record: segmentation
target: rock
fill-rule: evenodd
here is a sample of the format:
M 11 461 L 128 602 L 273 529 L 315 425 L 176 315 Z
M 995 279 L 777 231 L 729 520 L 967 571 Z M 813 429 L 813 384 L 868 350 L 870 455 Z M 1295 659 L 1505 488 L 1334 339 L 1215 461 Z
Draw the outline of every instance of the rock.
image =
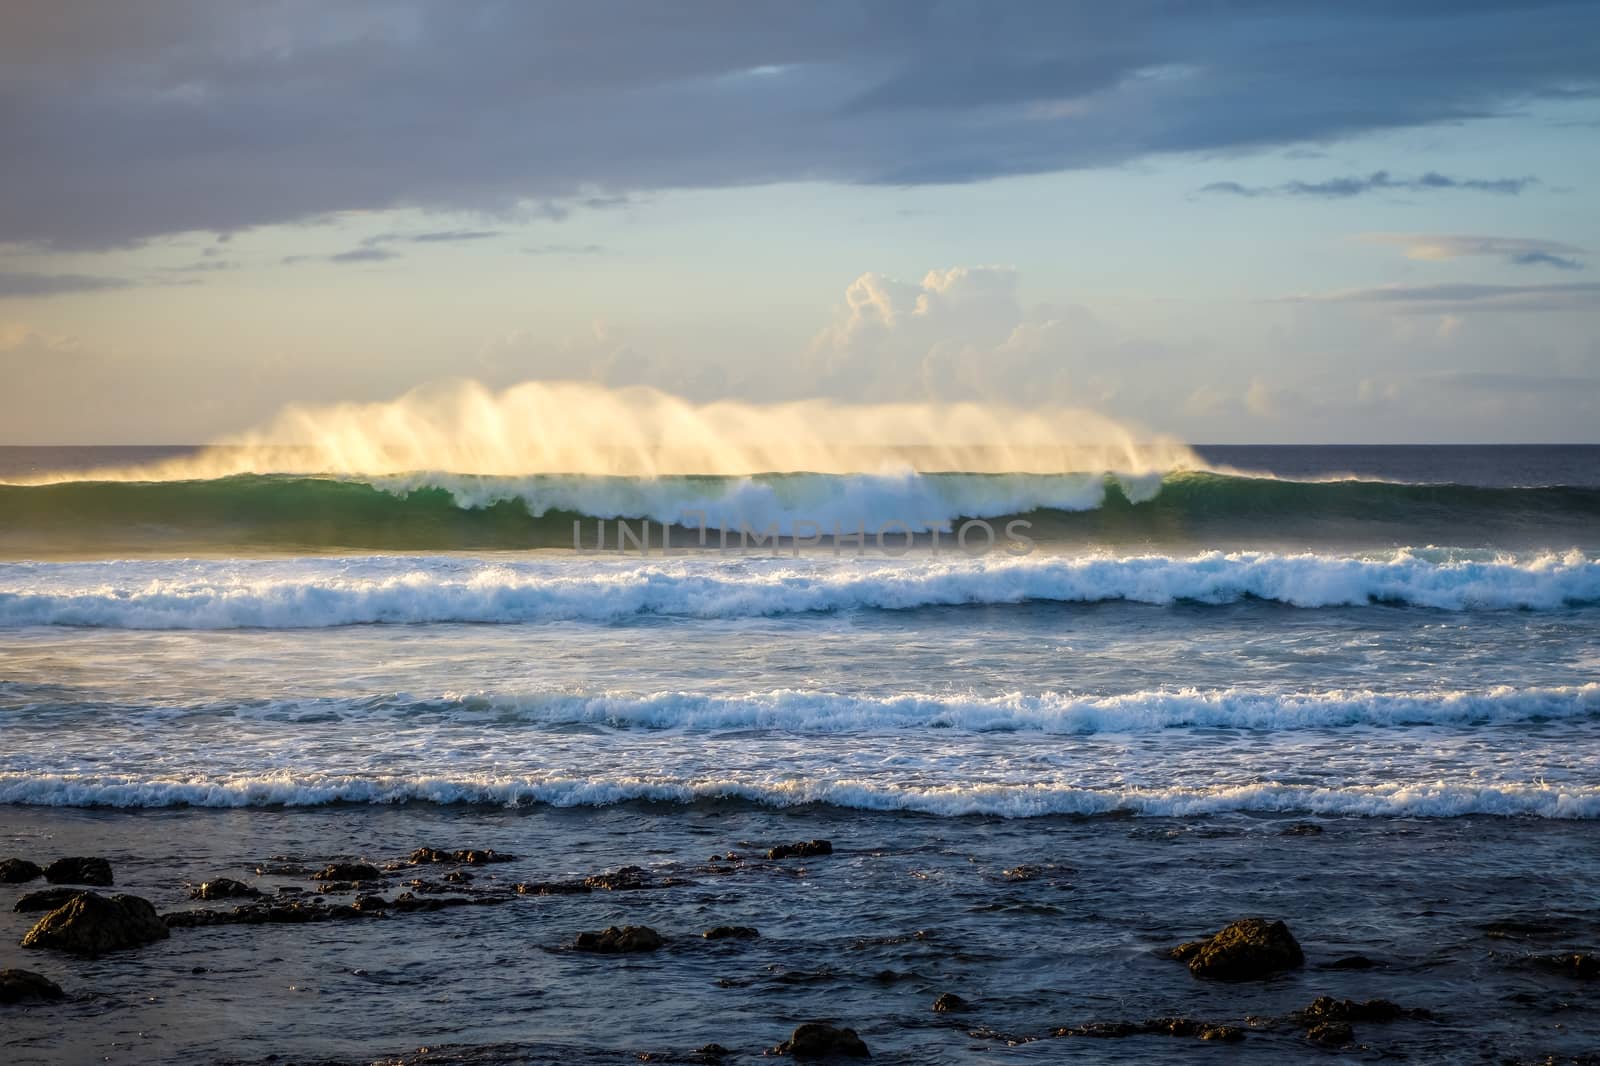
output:
M 576 937 L 573 945 L 577 950 L 607 954 L 645 952 L 658 950 L 665 942 L 657 932 L 646 926 L 632 926 L 618 927 L 612 926 L 598 933 L 581 931 Z
M 1318 1024 L 1308 1030 L 1306 1036 L 1309 1041 L 1324 1046 L 1344 1046 L 1353 1042 L 1354 1034 L 1351 1026 L 1343 1022 L 1331 1021 Z
M 330 863 L 313 875 L 314 880 L 326 882 L 355 882 L 381 879 L 384 873 L 371 864 L 357 863 Z
M 31 912 L 55 910 L 85 890 L 72 888 L 52 888 L 24 894 L 14 904 L 13 910 L 17 912 Z
M 262 894 L 258 889 L 239 881 L 226 878 L 217 878 L 203 883 L 189 893 L 191 899 L 209 901 L 230 898 L 258 897 Z
M 49 864 L 44 871 L 45 878 L 52 884 L 78 884 L 105 887 L 113 885 L 112 867 L 106 859 L 95 857 L 68 857 L 59 859 Z
M 949 992 L 939 995 L 932 1005 L 932 1011 L 939 1013 L 958 1013 L 971 1011 L 971 1004 L 961 996 Z
M 60 907 L 41 918 L 23 938 L 22 947 L 51 948 L 77 954 L 90 955 L 140 946 L 169 936 L 167 926 L 147 900 L 126 894 L 104 897 L 92 892 L 82 892 Z
M 1328 964 L 1323 968 L 1333 970 L 1363 970 L 1375 968 L 1379 964 L 1368 957 L 1357 955 L 1343 957 Z
M 788 1040 L 770 1050 L 773 1055 L 791 1055 L 798 1059 L 819 1059 L 845 1057 L 856 1058 L 871 1058 L 870 1051 L 854 1030 L 821 1023 L 806 1023 L 797 1027 Z
M 302 900 L 274 900 L 240 905 L 230 910 L 198 909 L 169 913 L 163 919 L 168 928 L 188 928 L 238 924 L 250 925 L 267 924 L 300 924 L 345 919 L 379 917 L 372 909 L 362 909 L 349 905 L 330 906 L 317 899 Z
M 1600 976 L 1600 958 L 1593 954 L 1583 953 L 1572 953 L 1568 954 L 1544 955 L 1530 956 L 1528 960 L 1531 965 L 1546 972 L 1582 980 L 1592 980 Z
M 833 848 L 831 842 L 827 840 L 815 839 L 808 841 L 775 846 L 768 851 L 766 857 L 770 860 L 774 860 L 795 857 L 812 857 L 832 854 Z
M 1325 831 L 1320 824 L 1305 822 L 1296 822 L 1282 829 L 1281 835 L 1290 836 L 1320 835 Z
M 760 934 L 755 928 L 749 927 L 724 925 L 712 928 L 702 934 L 704 939 L 711 940 L 736 939 L 754 939 L 759 938 Z
M 582 884 L 590 889 L 611 890 L 633 890 L 651 887 L 650 875 L 642 868 L 635 866 L 627 866 L 614 871 L 584 878 Z
M 42 876 L 43 872 L 42 868 L 30 861 L 19 858 L 12 857 L 0 861 L 0 883 L 11 884 L 17 884 L 29 882 Z M 15 971 L 21 973 L 26 973 L 26 971 Z
M 1261 918 L 1245 918 L 1232 923 L 1211 937 L 1171 948 L 1170 957 L 1187 963 L 1191 973 L 1200 978 L 1233 981 L 1259 979 L 1280 971 L 1300 967 L 1305 962 L 1301 947 L 1282 921 L 1269 922 Z
M 0 969 L 0 1004 L 12 1004 L 29 1000 L 59 1000 L 65 996 L 61 987 L 47 978 L 34 972 L 18 969 Z
M 356 898 L 351 905 L 354 909 L 365 913 L 382 911 L 388 909 L 390 905 L 388 900 L 380 896 L 369 894 L 363 894 Z
M 1348 999 L 1338 1000 L 1328 996 L 1322 996 L 1313 1001 L 1307 1008 L 1291 1016 L 1299 1024 L 1309 1027 L 1325 1022 L 1388 1022 L 1403 1018 L 1425 1018 L 1430 1016 L 1426 1010 L 1404 1008 L 1389 1000 L 1375 999 L 1356 1001 Z
M 716 1043 L 710 1043 L 697 1049 L 695 1054 L 705 1060 L 720 1060 L 731 1054 L 728 1048 Z
M 1129 1022 L 1093 1022 L 1074 1026 L 1060 1027 L 1052 1031 L 1052 1035 L 1058 1037 L 1085 1037 L 1105 1039 L 1119 1038 L 1142 1034 L 1146 1031 L 1144 1026 Z
M 1244 1039 L 1244 1030 L 1238 1027 L 1181 1017 L 1149 1019 L 1144 1024 L 1144 1031 L 1151 1033 L 1182 1037 L 1191 1037 L 1209 1041 L 1236 1042 Z
M 516 855 L 498 853 L 490 849 L 461 849 L 453 851 L 423 847 L 413 851 L 409 857 L 409 862 L 414 865 L 426 864 L 455 863 L 470 865 L 480 865 L 515 861 Z

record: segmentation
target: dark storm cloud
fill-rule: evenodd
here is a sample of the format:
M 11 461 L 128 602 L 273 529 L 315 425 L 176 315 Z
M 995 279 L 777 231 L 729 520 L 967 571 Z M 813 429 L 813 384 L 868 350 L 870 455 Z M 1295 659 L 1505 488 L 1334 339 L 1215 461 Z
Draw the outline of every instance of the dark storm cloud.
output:
M 126 278 L 72 274 L 51 274 L 0 272 L 0 299 L 10 298 L 35 297 L 101 291 L 128 287 L 134 283 Z
M 1398 178 L 1386 171 L 1378 171 L 1368 175 L 1334 178 L 1316 182 L 1294 181 L 1271 186 L 1248 186 L 1232 181 L 1212 183 L 1201 188 L 1199 192 L 1232 195 L 1249 198 L 1269 196 L 1292 196 L 1331 199 L 1347 199 L 1370 193 L 1403 191 L 1407 192 L 1457 190 L 1516 195 L 1538 182 L 1534 177 L 1486 179 L 1452 177 L 1431 171 L 1415 178 Z
M 0 8 L 0 241 L 101 248 L 188 229 L 218 232 L 403 206 L 553 219 L 655 190 L 817 179 L 881 185 L 955 182 L 1114 164 L 1161 152 L 1234 150 L 1313 143 L 1373 131 L 1507 114 L 1538 96 L 1584 94 L 1600 84 L 1600 8 L 1585 0 L 1277 0 L 1150 0 L 1011 3 L 878 0 L 527 3 L 288 0 L 270 5 L 169 0 L 113 5 L 86 0 L 10 0 Z

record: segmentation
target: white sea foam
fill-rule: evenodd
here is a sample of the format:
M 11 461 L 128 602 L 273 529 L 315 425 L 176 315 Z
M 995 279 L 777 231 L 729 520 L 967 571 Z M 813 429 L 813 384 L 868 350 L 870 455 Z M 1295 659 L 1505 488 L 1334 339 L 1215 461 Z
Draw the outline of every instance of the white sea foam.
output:
M 1482 691 L 1441 690 L 1402 694 L 1360 690 L 1284 694 L 1237 689 L 1141 691 L 1115 695 L 1011 694 L 983 697 L 907 693 L 878 697 L 789 689 L 731 695 L 668 691 L 640 695 L 551 693 L 516 695 L 450 694 L 438 699 L 420 699 L 403 694 L 354 700 L 264 701 L 247 706 L 118 708 L 126 716 L 190 717 L 209 713 L 260 720 L 377 722 L 396 728 L 417 717 L 470 727 L 482 722 L 539 726 L 591 725 L 622 729 L 711 731 L 762 730 L 820 734 L 932 729 L 974 732 L 1035 732 L 1053 734 L 1139 733 L 1180 728 L 1280 731 L 1358 726 L 1456 726 L 1579 719 L 1600 716 L 1600 682 L 1581 685 L 1523 689 L 1501 686 Z
M 995 815 L 1010 818 L 1126 812 L 1146 816 L 1186 816 L 1227 812 L 1305 812 L 1329 815 L 1447 817 L 1480 814 L 1582 819 L 1600 818 L 1600 786 L 1556 786 L 1537 782 L 1484 785 L 1425 781 L 1335 788 L 1270 782 L 1211 788 L 1167 787 L 1100 789 L 1055 785 L 991 784 L 920 787 L 862 778 L 810 776 L 803 780 L 770 781 L 709 777 L 687 780 L 653 778 L 486 775 L 347 775 L 274 773 L 258 775 L 146 779 L 115 775 L 49 774 L 0 774 L 0 803 L 58 806 L 165 807 L 303 806 L 336 803 L 393 804 L 413 802 L 509 805 L 598 806 L 638 800 L 681 804 L 732 799 L 782 807 L 816 804 L 875 811 L 903 811 L 942 816 Z
M 376 623 L 527 623 L 569 621 L 612 623 L 639 617 L 733 618 L 866 609 L 905 610 L 935 606 L 1122 601 L 1162 605 L 1182 601 L 1219 605 L 1252 598 L 1305 608 L 1394 604 L 1453 610 L 1492 609 L 1546 610 L 1600 602 L 1600 562 L 1575 552 L 1525 558 L 1459 559 L 1403 550 L 1376 557 L 1211 552 L 1185 558 L 1157 555 L 906 560 L 706 557 L 689 559 L 548 558 L 500 561 L 439 557 L 204 562 L 186 561 L 0 564 L 0 626 L 65 625 L 155 629 L 294 628 Z

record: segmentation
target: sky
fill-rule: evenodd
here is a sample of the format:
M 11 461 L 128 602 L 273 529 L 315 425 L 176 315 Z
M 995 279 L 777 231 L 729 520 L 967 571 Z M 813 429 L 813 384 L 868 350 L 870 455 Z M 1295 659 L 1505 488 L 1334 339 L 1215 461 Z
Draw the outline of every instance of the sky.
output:
M 657 387 L 695 400 L 975 401 L 1080 406 L 1197 443 L 1600 441 L 1600 4 L 1557 0 L 1288 0 L 962 3 L 589 0 L 579 3 L 8 0 L 0 9 L 0 444 L 198 443 L 262 424 L 285 404 L 381 400 L 438 379 L 471 378 L 494 387 L 554 378 Z

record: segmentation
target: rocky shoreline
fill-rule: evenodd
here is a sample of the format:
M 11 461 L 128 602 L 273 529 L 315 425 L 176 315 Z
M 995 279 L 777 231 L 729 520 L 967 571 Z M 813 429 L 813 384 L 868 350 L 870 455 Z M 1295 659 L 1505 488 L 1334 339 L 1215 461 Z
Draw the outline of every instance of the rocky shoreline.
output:
M 116 883 L 112 862 L 99 856 L 68 856 L 43 864 L 21 857 L 0 859 L 0 882 L 24 886 L 41 879 L 53 886 L 22 893 L 13 911 L 40 915 L 20 940 L 21 948 L 87 959 L 126 957 L 162 939 L 219 926 L 292 925 L 329 922 L 385 923 L 461 908 L 512 906 L 536 898 L 684 890 L 757 869 L 777 877 L 806 877 L 808 863 L 832 861 L 836 846 L 828 839 L 776 843 L 749 853 L 728 851 L 699 862 L 625 866 L 556 880 L 518 880 L 505 872 L 519 857 L 485 848 L 420 846 L 400 858 L 276 855 L 249 866 L 253 879 L 219 875 L 183 884 L 189 903 L 160 913 L 148 899 L 126 893 L 101 893 Z M 1298 1032 L 1305 1046 L 1327 1049 L 1376 1050 L 1368 1040 L 1392 1022 L 1436 1023 L 1436 1013 L 1386 999 L 1381 972 L 1373 976 L 1369 999 L 1318 996 L 1302 1008 L 1274 1016 L 1098 1018 L 1016 1032 L 983 1023 L 985 1004 L 949 989 L 928 1004 L 929 1013 L 977 1042 L 1013 1047 L 1051 1040 L 1106 1040 L 1153 1037 L 1240 1044 L 1262 1033 Z M 1329 971 L 1381 970 L 1381 965 L 1363 954 L 1310 959 L 1285 921 L 1247 915 L 1227 922 L 1210 934 L 1157 951 L 1187 969 L 1192 980 L 1222 985 L 1269 981 L 1280 974 L 1309 967 Z M 702 928 L 657 929 L 639 924 L 572 930 L 539 944 L 544 951 L 609 957 L 672 951 L 687 942 L 714 943 L 731 952 L 762 937 L 755 927 L 722 922 Z M 748 1054 L 787 1055 L 803 1061 L 869 1057 L 872 1053 L 856 1029 L 834 1018 L 801 1023 L 785 1038 L 761 1048 L 708 1044 L 689 1052 L 640 1054 L 641 1062 L 718 1062 Z M 84 991 L 19 967 L 0 970 L 0 1003 L 7 1010 L 47 1011 Z M 1589 951 L 1550 952 L 1523 950 L 1506 957 L 1506 965 L 1556 975 L 1581 985 L 1600 976 L 1600 957 Z M 1506 920 L 1483 925 L 1484 939 L 1528 945 L 1564 935 L 1560 922 Z M 1025 863 L 999 874 L 999 884 L 1043 883 L 1066 888 L 1070 867 Z M 384 1062 L 491 1062 L 490 1048 L 429 1048 Z M 1304 826 L 1290 826 L 1289 835 L 1316 836 Z

